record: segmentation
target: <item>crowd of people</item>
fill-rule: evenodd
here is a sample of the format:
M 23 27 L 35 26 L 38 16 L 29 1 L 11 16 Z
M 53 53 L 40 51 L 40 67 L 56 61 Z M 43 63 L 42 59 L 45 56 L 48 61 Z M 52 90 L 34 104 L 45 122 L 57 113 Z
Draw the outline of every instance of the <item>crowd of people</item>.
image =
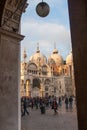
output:
M 46 108 L 54 109 L 53 110 L 55 115 L 56 114 L 58 113 L 58 109 L 62 107 L 63 104 L 65 104 L 65 108 L 67 112 L 68 110 L 72 111 L 73 109 L 73 101 L 74 97 L 72 96 L 68 96 L 70 97 L 65 96 L 57 97 L 59 98 L 52 96 L 48 96 L 50 97 L 42 97 L 44 98 L 38 97 L 29 98 L 27 97 L 22 97 L 21 100 L 21 113 L 22 117 L 26 115 L 26 114 L 29 115 L 29 109 L 27 108 L 31 107 L 31 109 L 35 108 L 36 109 L 40 109 L 41 113 L 41 114 L 45 114 L 46 110 Z

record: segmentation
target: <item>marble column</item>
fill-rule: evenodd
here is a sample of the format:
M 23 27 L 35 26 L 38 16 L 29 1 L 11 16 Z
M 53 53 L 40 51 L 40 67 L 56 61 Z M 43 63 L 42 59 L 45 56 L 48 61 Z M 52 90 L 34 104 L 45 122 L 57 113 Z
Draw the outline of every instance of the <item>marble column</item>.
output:
M 23 40 L 24 36 L 14 33 L 10 31 L 5 30 L 1 28 L 0 29 L 0 130 L 21 130 L 21 123 L 20 106 L 20 84 L 19 86 L 20 80 L 20 41 Z

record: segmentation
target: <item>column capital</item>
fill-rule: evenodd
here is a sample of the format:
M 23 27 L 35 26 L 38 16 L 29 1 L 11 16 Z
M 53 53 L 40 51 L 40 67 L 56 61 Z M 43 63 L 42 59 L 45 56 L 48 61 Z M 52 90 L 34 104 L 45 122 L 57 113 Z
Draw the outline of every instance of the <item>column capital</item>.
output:
M 24 39 L 25 36 L 19 34 L 5 29 L 1 28 L 0 29 L 0 35 L 2 35 L 3 37 L 3 35 L 7 37 L 9 37 L 13 39 L 16 39 L 14 40 L 19 42 Z

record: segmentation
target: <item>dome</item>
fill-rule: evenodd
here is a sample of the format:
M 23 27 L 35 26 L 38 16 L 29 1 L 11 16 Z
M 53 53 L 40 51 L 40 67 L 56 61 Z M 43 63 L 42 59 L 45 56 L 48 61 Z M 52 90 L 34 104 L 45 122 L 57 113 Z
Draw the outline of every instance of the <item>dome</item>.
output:
M 53 54 L 57 54 L 58 52 L 59 51 L 55 48 L 53 51 Z
M 58 55 L 58 50 L 56 49 L 54 49 L 53 52 L 48 59 L 48 64 L 53 64 L 54 63 L 58 65 L 62 65 L 63 63 L 63 59 L 61 55 L 59 53 Z
M 70 53 L 66 58 L 66 64 L 67 64 L 71 65 L 73 61 L 71 60 L 73 60 L 72 57 L 72 52 L 70 52 Z
M 40 53 L 39 47 L 37 47 L 36 53 L 31 56 L 29 60 L 30 61 L 35 63 L 39 65 L 42 65 L 46 63 L 47 61 L 47 60 L 46 56 Z

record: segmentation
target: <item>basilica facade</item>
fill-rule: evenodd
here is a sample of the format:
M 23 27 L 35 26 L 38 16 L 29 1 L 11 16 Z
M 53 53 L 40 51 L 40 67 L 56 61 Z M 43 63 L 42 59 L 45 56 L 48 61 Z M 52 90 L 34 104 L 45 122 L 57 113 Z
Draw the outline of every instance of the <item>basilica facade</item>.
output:
M 68 95 L 66 96 L 75 95 L 74 75 L 73 66 L 73 61 L 72 52 L 66 57 L 66 61 L 64 61 L 62 57 L 58 52 L 58 51 L 55 47 L 52 53 L 48 58 L 40 52 L 39 46 L 37 46 L 36 52 L 30 58 L 28 62 L 26 62 L 26 56 L 27 58 L 26 50 L 24 50 L 24 52 L 23 56 L 24 60 L 21 63 L 21 84 L 20 82 L 21 90 L 21 96 L 36 97 L 36 96 L 40 97 L 51 96 L 57 96 L 55 97 L 63 96 Z

